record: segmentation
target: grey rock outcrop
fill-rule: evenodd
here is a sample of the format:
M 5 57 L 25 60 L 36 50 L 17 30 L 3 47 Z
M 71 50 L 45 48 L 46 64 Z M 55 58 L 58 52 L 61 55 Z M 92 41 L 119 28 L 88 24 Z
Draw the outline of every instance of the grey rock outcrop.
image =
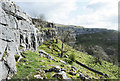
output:
M 41 31 L 37 29 L 32 22 L 32 19 L 28 16 L 27 16 L 25 12 L 24 12 L 17 6 L 15 4 L 12 0 L 0 0 L 0 81 L 3 79 L 6 79 L 8 75 L 11 76 L 17 72 L 16 67 L 15 55 L 20 55 L 21 57 L 20 51 L 21 53 L 21 48 L 24 48 L 24 50 L 28 50 L 26 49 L 32 50 L 36 50 L 39 44 L 40 44 L 45 40 L 47 40 L 46 35 L 46 33 L 49 31 L 43 31 L 43 33 L 39 32 Z M 47 34 L 51 35 L 51 37 L 47 38 L 49 39 L 53 38 L 53 33 L 52 36 L 50 32 Z M 53 32 L 52 30 L 51 32 Z
M 56 72 L 56 74 L 51 77 L 55 78 L 59 78 L 61 80 L 68 80 L 69 79 L 71 81 L 67 76 L 66 72 L 64 68 L 60 68 L 60 66 L 56 66 L 54 67 L 53 67 L 49 69 L 45 70 L 45 72 Z
M 55 24 L 50 22 L 45 21 L 45 19 L 41 19 L 39 16 L 36 18 L 32 18 L 32 20 L 33 24 L 37 27 L 40 28 L 44 27 L 43 28 L 45 27 L 50 28 L 55 28 Z
M 41 33 L 41 37 L 44 41 L 48 41 L 49 40 L 54 39 L 57 34 L 57 31 L 54 29 L 50 29 L 46 30 L 41 30 L 42 32 Z
M 30 18 L 17 6 L 16 7 L 15 3 L 10 0 L 1 0 L 0 3 L 0 80 L 2 79 L 6 79 L 6 78 L 8 75 L 11 76 L 18 71 L 16 69 L 16 64 L 15 57 L 13 56 L 17 55 L 15 54 L 20 55 L 20 51 L 19 50 L 20 46 L 22 46 L 26 49 L 32 49 L 36 50 L 37 46 L 38 46 L 37 41 L 37 36 L 36 38 L 37 32 L 36 34 L 37 30 L 32 23 Z
M 53 76 L 54 78 L 58 78 L 64 81 L 64 80 L 67 81 L 72 81 L 72 80 L 68 78 L 66 72 L 62 71 L 58 73 Z
M 67 72 L 71 75 L 76 75 L 77 73 L 77 69 L 73 66 L 71 66 L 71 68 L 69 72 Z
M 53 67 L 49 69 L 45 70 L 45 72 L 61 72 L 61 68 L 58 66 L 54 67 Z
M 58 61 L 62 63 L 64 64 L 67 64 L 65 61 L 61 60 Z
M 43 55 L 44 55 L 49 59 L 53 59 L 49 54 L 44 51 L 40 50 L 39 51 L 40 56 Z

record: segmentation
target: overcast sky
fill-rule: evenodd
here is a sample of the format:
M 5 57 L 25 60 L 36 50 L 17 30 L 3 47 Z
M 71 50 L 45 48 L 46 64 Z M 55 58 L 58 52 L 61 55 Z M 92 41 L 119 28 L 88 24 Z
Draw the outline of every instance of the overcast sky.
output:
M 44 14 L 47 20 L 53 22 L 63 24 L 76 25 L 83 26 L 89 28 L 102 28 L 113 29 L 117 30 L 118 28 L 118 0 L 12 0 L 14 1 L 28 14 L 31 16 L 42 14 Z

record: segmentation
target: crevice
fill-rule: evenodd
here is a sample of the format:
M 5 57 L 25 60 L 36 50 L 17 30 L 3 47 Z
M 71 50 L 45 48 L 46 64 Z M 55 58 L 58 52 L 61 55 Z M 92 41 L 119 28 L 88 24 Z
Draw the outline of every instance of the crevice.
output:
M 36 44 L 35 40 L 36 42 L 35 36 L 32 32 L 31 36 L 32 42 L 31 41 L 31 45 L 36 51 Z
M 2 40 L 8 42 L 13 42 L 13 40 L 2 39 L 0 38 Z
M 2 10 L 4 10 L 6 14 L 11 15 L 17 18 L 17 20 L 27 20 L 23 18 L 24 17 L 19 16 L 12 12 L 5 9 Z
M 25 40 L 27 44 L 29 44 L 28 39 L 26 36 Z
M 7 61 L 4 60 L 4 63 L 8 70 L 8 74 L 11 74 L 9 73 L 14 74 L 15 73 L 10 67 L 7 62 Z
M 20 34 L 20 44 L 23 43 L 24 38 L 23 35 Z
M 8 70 L 8 74 L 11 74 L 9 73 L 14 74 L 15 73 L 10 67 L 8 64 L 7 60 L 3 57 L 7 57 L 6 56 L 8 57 L 7 49 L 8 49 L 6 46 L 4 53 L 4 54 L 1 61 L 3 61 L 5 66 L 6 66 Z
M 7 49 L 7 47 L 6 47 L 1 60 L 0 61 L 4 61 L 6 56 L 8 56 Z
M 4 26 L 8 26 L 8 24 L 2 23 L 0 21 L 0 24 Z
M 16 25 L 17 30 L 18 28 L 18 24 L 16 19 L 14 18 Z

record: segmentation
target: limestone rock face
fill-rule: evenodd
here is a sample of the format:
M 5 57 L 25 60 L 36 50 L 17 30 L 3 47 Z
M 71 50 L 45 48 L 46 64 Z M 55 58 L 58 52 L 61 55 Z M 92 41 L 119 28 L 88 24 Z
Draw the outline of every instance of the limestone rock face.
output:
M 70 26 L 68 24 L 68 27 L 63 27 L 65 26 L 61 27 L 58 27 L 60 26 L 56 27 L 56 28 L 59 34 L 61 30 L 68 30 L 69 29 L 74 31 L 73 34 L 74 35 L 87 34 L 95 33 L 100 32 L 107 31 L 107 29 L 103 29 L 95 28 L 84 28 L 80 27 Z
M 7 79 L 6 78 L 8 75 L 11 76 L 17 72 L 16 67 L 15 55 L 20 55 L 21 49 L 20 51 L 21 46 L 25 50 L 29 49 L 30 50 L 36 50 L 39 44 L 40 44 L 46 39 L 48 38 L 44 37 L 47 35 L 45 34 L 44 33 L 42 37 L 42 35 L 37 28 L 36 29 L 32 22 L 32 19 L 28 16 L 17 6 L 16 6 L 14 2 L 10 0 L 0 0 L 0 81 L 3 79 Z M 50 33 L 47 34 L 51 35 Z M 47 33 L 46 30 L 45 33 Z M 50 38 L 49 35 L 48 37 Z

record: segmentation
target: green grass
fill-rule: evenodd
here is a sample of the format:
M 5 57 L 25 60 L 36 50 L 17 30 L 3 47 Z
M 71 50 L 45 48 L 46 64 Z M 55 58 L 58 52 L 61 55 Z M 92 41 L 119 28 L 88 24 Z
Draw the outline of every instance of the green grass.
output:
M 47 65 L 54 64 L 55 64 L 55 62 L 53 63 L 52 59 L 49 63 L 47 58 L 40 57 L 39 54 L 35 53 L 36 52 L 26 51 L 25 54 L 26 54 L 25 57 L 27 58 L 23 58 L 20 60 L 21 61 L 17 63 L 17 73 L 18 74 L 14 75 L 13 79 L 25 79 L 29 78 L 30 79 L 34 79 L 33 75 L 34 76 L 36 73 L 37 75 L 37 69 L 42 69 L 40 70 L 51 68 L 49 67 L 52 67 Z M 41 65 L 43 66 L 43 65 L 47 67 L 40 67 Z M 59 63 L 56 63 L 57 66 Z M 47 74 L 46 76 L 48 76 Z
M 95 61 L 94 60 L 95 58 L 93 56 L 80 52 L 65 44 L 64 45 L 64 51 L 69 50 L 65 53 L 63 54 L 66 55 L 72 55 L 70 54 L 74 53 L 76 57 L 76 61 L 77 60 L 86 65 L 94 69 L 107 74 L 111 77 L 110 78 L 114 79 L 115 78 L 119 78 L 117 77 L 118 75 L 118 67 L 114 65 L 111 63 L 104 61 L 102 61 L 102 65 L 101 66 L 98 62 L 97 64 L 93 62 Z M 61 48 L 61 43 L 60 39 L 58 44 L 56 44 L 52 41 L 48 42 L 46 42 L 38 48 L 41 49 L 45 50 L 45 51 L 54 56 L 59 56 L 58 53 L 59 52 L 55 52 L 52 54 L 52 51 L 48 48 L 47 47 L 45 44 L 49 44 L 47 45 L 52 44 L 53 46 L 52 47 L 56 45 L 56 48 L 59 49 Z M 90 72 L 89 75 L 90 76 L 95 76 L 95 74 L 84 68 L 83 68 L 80 66 L 75 63 L 72 63 L 76 65 L 74 66 L 78 66 L 78 69 L 81 67 L 83 70 L 80 69 L 81 72 L 85 73 Z M 100 75 L 97 77 L 94 78 L 98 78 Z M 60 59 L 64 59 L 66 58 L 62 58 Z
M 76 78 L 78 77 L 78 73 L 76 76 L 72 76 L 69 74 L 68 73 L 70 69 L 71 66 L 74 66 L 85 75 L 87 75 L 91 77 L 92 78 L 98 79 L 101 75 L 95 74 L 95 73 L 88 70 L 89 69 L 83 68 L 83 67 L 79 65 L 74 62 L 71 64 L 67 63 L 69 64 L 66 65 L 58 61 L 60 60 L 64 60 L 64 61 L 66 60 L 64 59 L 69 60 L 69 58 L 65 58 L 64 56 L 64 55 L 68 55 L 68 56 L 74 53 L 76 58 L 75 59 L 84 64 L 92 68 L 94 68 L 94 69 L 107 74 L 110 76 L 109 79 L 117 79 L 118 77 L 117 78 L 118 72 L 118 67 L 112 64 L 105 61 L 102 61 L 102 65 L 94 63 L 94 57 L 90 55 L 80 52 L 65 44 L 64 45 L 64 51 L 68 50 L 68 51 L 64 53 L 63 58 L 60 58 L 60 52 L 57 52 L 61 50 L 61 43 L 62 43 L 59 39 L 57 44 L 56 42 L 55 44 L 55 40 L 50 40 L 52 41 L 46 41 L 41 45 L 38 47 L 38 51 L 36 52 L 28 51 L 24 52 L 24 56 L 27 58 L 23 58 L 18 62 L 17 63 L 17 74 L 14 75 L 12 79 L 34 79 L 34 75 L 35 75 L 38 73 L 37 69 L 40 69 L 42 71 L 46 69 L 48 69 L 54 66 L 59 66 L 63 68 L 65 68 L 67 75 L 70 78 Z M 43 50 L 48 53 L 55 59 L 59 62 L 57 62 L 52 60 L 50 60 L 44 57 L 40 57 L 38 52 L 39 50 Z M 48 79 L 52 78 L 53 74 L 55 74 L 54 72 L 50 72 L 46 73 L 42 72 L 41 74 L 47 77 L 47 79 Z M 41 66 L 46 66 L 44 67 L 39 67 Z

